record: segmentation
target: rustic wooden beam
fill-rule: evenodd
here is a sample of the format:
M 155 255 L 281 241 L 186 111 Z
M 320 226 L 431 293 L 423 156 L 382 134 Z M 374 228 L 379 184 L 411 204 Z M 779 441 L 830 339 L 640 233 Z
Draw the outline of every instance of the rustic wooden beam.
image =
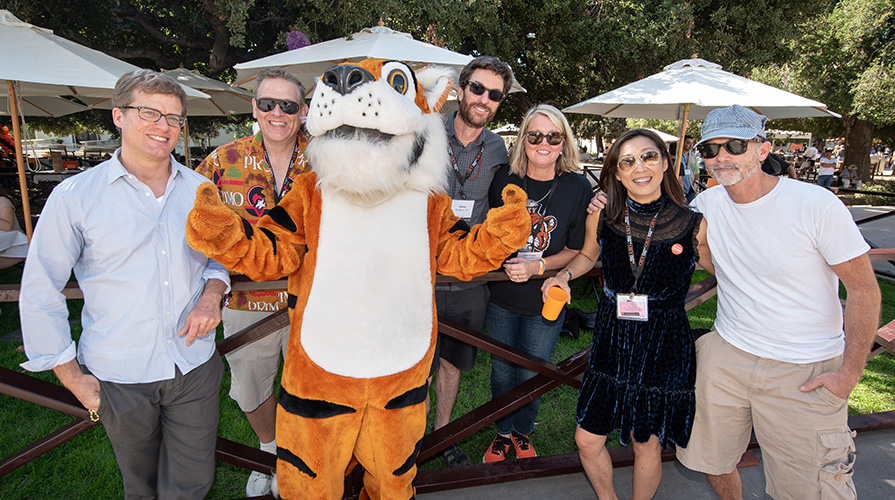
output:
M 76 419 L 25 447 L 11 455 L 0 460 L 0 477 L 12 471 L 77 436 L 96 425 L 97 423 L 81 419 Z
M 219 436 L 217 439 L 216 450 L 216 459 L 223 462 L 243 468 L 263 473 L 269 475 L 273 474 L 276 464 L 276 456 L 266 452 L 256 447 L 252 447 L 223 438 Z
M 289 325 L 288 309 L 282 309 L 247 327 L 233 335 L 217 343 L 217 349 L 220 355 L 224 355 L 240 347 L 265 337 L 273 332 Z
M 89 419 L 88 412 L 68 389 L 60 385 L 38 379 L 34 377 L 8 369 L 0 366 L 0 393 L 4 394 L 82 419 Z
M 506 344 L 495 340 L 485 335 L 467 328 L 459 323 L 444 318 L 439 320 L 438 325 L 439 332 L 489 352 L 532 371 L 557 379 L 574 388 L 580 388 L 580 378 L 571 377 L 567 375 L 549 361 L 545 361 Z
M 417 461 L 419 463 L 441 451 L 448 446 L 474 433 L 546 392 L 561 385 L 560 381 L 540 374 L 497 397 L 485 403 L 446 425 L 425 436 Z M 577 375 L 584 370 L 589 350 L 585 349 L 571 356 L 556 366 L 564 373 L 568 375 Z

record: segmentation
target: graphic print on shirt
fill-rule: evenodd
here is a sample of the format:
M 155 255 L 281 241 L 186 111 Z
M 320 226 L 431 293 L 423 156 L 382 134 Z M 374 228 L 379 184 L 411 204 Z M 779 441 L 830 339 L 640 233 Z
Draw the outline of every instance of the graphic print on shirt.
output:
M 246 200 L 246 211 L 254 217 L 263 217 L 267 212 L 267 201 L 265 196 L 263 187 L 259 185 L 254 185 L 248 190 Z
M 223 184 L 224 172 L 223 168 L 213 171 L 213 176 L 212 181 L 219 190 L 220 190 Z
M 544 251 L 549 247 L 551 234 L 556 227 L 557 223 L 556 217 L 551 215 L 542 215 L 540 212 L 540 205 L 535 202 L 529 201 L 528 210 L 531 218 L 532 228 L 525 250 L 528 251 Z

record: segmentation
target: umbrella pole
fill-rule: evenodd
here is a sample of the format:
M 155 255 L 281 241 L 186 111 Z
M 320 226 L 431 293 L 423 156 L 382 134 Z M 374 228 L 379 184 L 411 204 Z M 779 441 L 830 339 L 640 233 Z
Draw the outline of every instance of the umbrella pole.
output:
M 17 104 L 17 99 L 14 82 L 8 79 L 8 94 L 14 137 L 17 167 L 20 186 L 24 220 L 27 238 L 30 244 L 33 231 L 31 217 L 30 205 L 26 180 L 22 147 L 22 141 Z
M 185 162 L 185 166 L 192 168 L 191 167 L 189 145 L 188 128 L 188 124 L 189 123 L 185 122 L 183 128 L 183 133 L 185 152 L 184 151 Z
M 677 145 L 675 159 L 674 163 L 675 167 L 674 171 L 683 187 L 683 180 L 679 174 L 686 132 L 688 115 L 691 104 L 688 103 L 683 105 L 682 110 L 682 115 L 679 133 L 679 140 Z

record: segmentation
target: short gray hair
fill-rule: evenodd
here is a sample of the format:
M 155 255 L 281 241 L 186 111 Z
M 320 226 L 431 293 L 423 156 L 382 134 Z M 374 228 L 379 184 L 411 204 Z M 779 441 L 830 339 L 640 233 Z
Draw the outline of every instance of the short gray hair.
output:
M 298 78 L 283 68 L 265 68 L 257 75 L 255 88 L 256 92 L 260 87 L 263 81 L 270 79 L 282 79 L 294 84 L 297 87 L 300 100 L 299 104 L 304 104 L 304 97 L 306 90 Z
M 169 76 L 162 73 L 146 69 L 138 69 L 120 77 L 116 84 L 111 100 L 113 107 L 120 108 L 131 104 L 137 91 L 149 94 L 156 94 L 171 95 L 180 99 L 182 107 L 181 115 L 186 116 L 187 112 L 187 96 L 182 86 Z

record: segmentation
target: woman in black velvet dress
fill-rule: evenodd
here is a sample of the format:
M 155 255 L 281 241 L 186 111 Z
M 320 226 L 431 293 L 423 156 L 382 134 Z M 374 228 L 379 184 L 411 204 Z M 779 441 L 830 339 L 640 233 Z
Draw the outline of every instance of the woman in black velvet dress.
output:
M 695 347 L 684 305 L 696 261 L 712 273 L 711 258 L 706 241 L 706 224 L 701 215 L 689 209 L 679 180 L 673 175 L 668 151 L 660 138 L 648 130 L 638 129 L 625 132 L 607 152 L 599 182 L 607 196 L 606 208 L 587 217 L 585 247 L 557 276 L 544 282 L 543 291 L 554 285 L 568 289 L 568 281 L 589 271 L 600 256 L 604 279 L 593 343 L 578 399 L 576 439 L 582 463 L 600 500 L 617 499 L 612 484 L 612 462 L 605 447 L 606 435 L 619 428 L 622 445 L 633 441 L 635 456 L 632 499 L 652 499 L 661 479 L 661 448 L 672 444 L 687 446 L 694 412 Z

